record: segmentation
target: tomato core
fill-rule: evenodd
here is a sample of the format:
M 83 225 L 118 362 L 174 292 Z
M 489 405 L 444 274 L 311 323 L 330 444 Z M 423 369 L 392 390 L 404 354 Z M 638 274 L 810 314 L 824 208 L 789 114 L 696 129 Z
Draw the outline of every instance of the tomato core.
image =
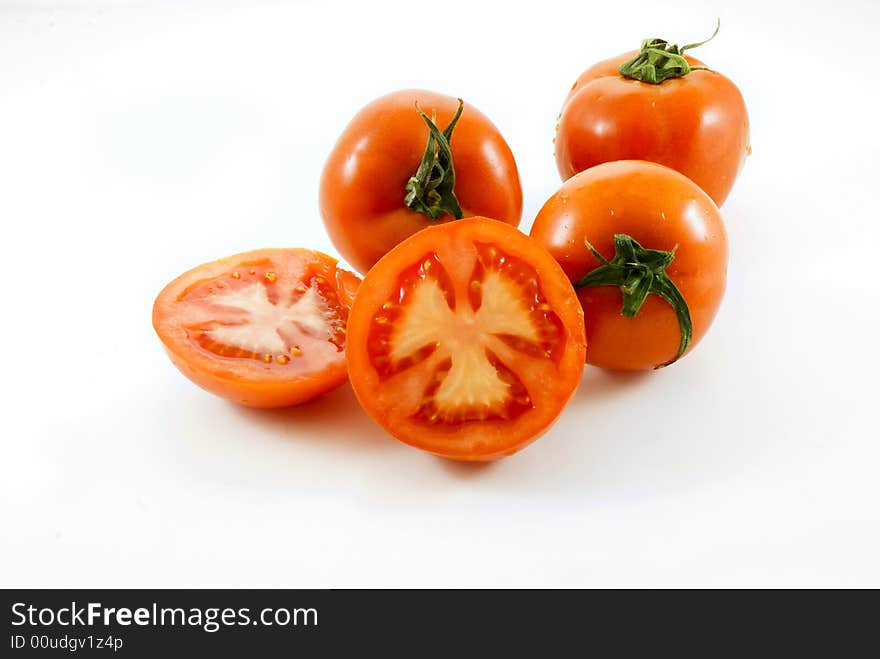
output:
M 279 277 L 269 260 L 245 263 L 240 268 L 194 284 L 179 295 L 178 302 L 189 305 L 192 320 L 184 326 L 189 339 L 202 349 L 219 357 L 250 360 L 287 367 L 304 355 L 304 347 L 330 342 L 338 353 L 344 350 L 345 318 L 334 287 L 323 277 L 315 273 L 309 273 L 295 283 Z
M 495 419 L 512 419 L 533 408 L 534 403 L 519 376 L 503 364 L 497 353 L 499 343 L 525 354 L 559 361 L 564 342 L 560 318 L 551 309 L 538 283 L 537 273 L 532 266 L 492 245 L 475 242 L 476 260 L 463 291 L 457 291 L 437 253 L 427 253 L 400 274 L 395 294 L 384 302 L 372 319 L 369 330 L 368 349 L 369 361 L 383 381 L 414 368 L 425 371 L 414 378 L 413 385 L 424 382 L 420 403 L 412 416 L 432 424 L 454 424 Z

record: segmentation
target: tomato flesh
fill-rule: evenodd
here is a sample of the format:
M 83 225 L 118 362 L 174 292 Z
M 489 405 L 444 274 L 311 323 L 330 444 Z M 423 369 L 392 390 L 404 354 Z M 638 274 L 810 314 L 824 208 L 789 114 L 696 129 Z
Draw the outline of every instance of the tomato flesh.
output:
M 404 441 L 448 457 L 479 459 L 509 454 L 528 442 L 553 421 L 576 387 L 583 365 L 575 365 L 571 355 L 584 356 L 583 326 L 573 289 L 551 256 L 512 227 L 479 217 L 425 230 L 391 252 L 367 275 L 365 288 L 356 301 L 348 348 L 350 372 L 355 390 L 365 407 L 393 434 Z
M 321 275 L 309 273 L 304 280 L 280 281 L 270 260 L 246 264 L 246 270 L 234 270 L 220 277 L 201 282 L 186 291 L 178 301 L 188 307 L 185 312 L 192 323 L 185 325 L 189 338 L 217 356 L 259 360 L 296 370 L 303 370 L 309 367 L 315 352 L 340 351 L 344 349 L 344 317 L 335 291 Z M 291 364 L 291 356 L 302 357 Z
M 349 273 L 336 269 L 334 260 L 318 252 L 290 249 L 252 252 L 195 268 L 171 283 L 159 296 L 154 307 L 154 326 L 173 360 L 186 375 L 208 390 L 246 405 L 272 407 L 298 403 L 320 394 L 344 381 L 345 326 L 357 279 Z

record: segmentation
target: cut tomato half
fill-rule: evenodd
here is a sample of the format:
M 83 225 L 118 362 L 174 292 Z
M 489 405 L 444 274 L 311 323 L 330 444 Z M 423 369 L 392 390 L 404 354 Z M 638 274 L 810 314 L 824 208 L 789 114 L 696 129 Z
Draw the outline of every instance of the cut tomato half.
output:
M 360 280 L 356 275 L 336 267 L 336 260 L 319 252 L 297 248 L 257 250 L 225 258 L 190 270 L 167 285 L 156 299 L 153 309 L 153 324 L 173 363 L 192 381 L 214 394 L 251 407 L 281 407 L 305 402 L 340 385 L 346 378 L 345 348 L 348 313 Z
M 577 388 L 583 369 L 586 344 L 582 309 L 567 276 L 545 249 L 508 224 L 484 218 L 470 218 L 425 229 L 388 252 L 366 276 L 352 308 L 346 349 L 352 386 L 364 409 L 386 430 L 401 441 L 445 457 L 464 460 L 484 460 L 510 455 L 532 441 L 552 424 Z

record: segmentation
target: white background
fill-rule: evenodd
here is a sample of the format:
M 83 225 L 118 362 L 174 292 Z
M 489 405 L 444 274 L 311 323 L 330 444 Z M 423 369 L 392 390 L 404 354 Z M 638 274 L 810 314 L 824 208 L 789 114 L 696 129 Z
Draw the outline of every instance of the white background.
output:
M 0 216 L 3 250 L 0 481 L 0 585 L 515 586 L 880 586 L 880 441 L 878 437 L 878 162 L 876 29 L 880 21 L 877 2 L 632 2 L 413 3 L 390 4 L 33 2 L 0 8 Z M 582 385 L 556 427 L 522 454 L 488 466 L 454 465 L 391 440 L 359 409 L 348 386 L 302 409 L 258 413 L 227 403 L 192 386 L 167 360 L 149 322 L 153 298 L 168 280 L 194 265 L 250 248 L 303 245 L 334 253 L 317 213 L 317 183 L 324 159 L 348 119 L 366 102 L 393 89 L 417 86 L 461 96 L 493 118 L 516 154 L 525 193 L 524 230 L 558 184 L 552 149 L 554 120 L 568 88 L 583 69 L 655 35 L 686 43 L 711 34 L 716 16 L 723 18 L 720 36 L 697 55 L 739 84 L 751 113 L 753 154 L 724 209 L 731 251 L 727 296 L 712 331 L 690 357 L 665 371 L 626 377 L 587 368 Z

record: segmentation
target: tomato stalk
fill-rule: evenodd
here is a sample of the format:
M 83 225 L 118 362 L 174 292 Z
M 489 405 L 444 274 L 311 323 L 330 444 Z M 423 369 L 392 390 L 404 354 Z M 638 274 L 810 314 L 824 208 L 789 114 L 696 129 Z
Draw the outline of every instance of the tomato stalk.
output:
M 619 286 L 623 295 L 623 303 L 621 313 L 624 317 L 634 317 L 649 294 L 655 294 L 667 301 L 673 308 L 678 319 L 681 337 L 677 355 L 671 360 L 657 368 L 669 365 L 676 361 L 683 355 L 691 341 L 693 333 L 692 323 L 688 306 L 683 296 L 664 270 L 674 261 L 675 249 L 668 251 L 643 248 L 636 240 L 625 234 L 616 234 L 614 238 L 615 255 L 609 262 L 586 240 L 587 247 L 602 264 L 573 284 L 576 289 L 595 286 Z
M 656 38 L 643 40 L 640 51 L 634 58 L 620 65 L 619 72 L 624 77 L 652 84 L 659 84 L 670 78 L 682 77 L 695 70 L 708 70 L 708 67 L 691 67 L 683 54 L 687 50 L 698 47 L 714 39 L 720 28 L 720 18 L 714 32 L 709 38 L 701 42 L 690 44 L 680 47 L 674 44 L 670 44 L 664 39 Z
M 406 194 L 404 200 L 406 206 L 425 215 L 433 221 L 445 213 L 452 215 L 458 220 L 465 216 L 454 193 L 455 174 L 450 144 L 454 128 L 463 111 L 463 101 L 459 98 L 459 106 L 453 118 L 441 133 L 434 119 L 428 117 L 416 102 L 416 108 L 429 130 L 427 145 L 419 168 L 406 184 Z

